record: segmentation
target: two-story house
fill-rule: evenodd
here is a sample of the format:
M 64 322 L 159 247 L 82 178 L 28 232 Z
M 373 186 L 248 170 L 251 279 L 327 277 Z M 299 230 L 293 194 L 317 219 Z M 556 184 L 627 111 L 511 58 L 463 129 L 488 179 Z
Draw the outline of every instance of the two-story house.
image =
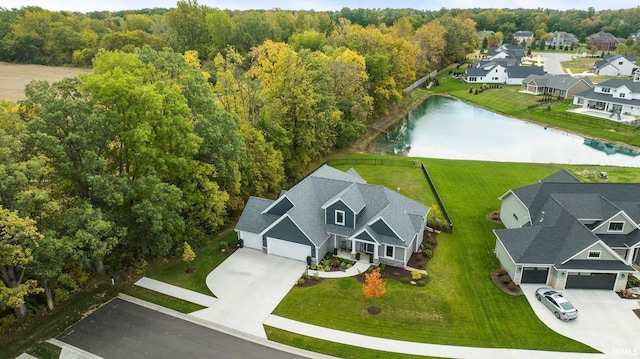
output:
M 570 48 L 574 46 L 579 45 L 579 41 L 574 34 L 561 31 L 555 31 L 550 38 L 545 41 L 545 45 L 548 47 L 554 47 L 559 49 L 566 47 Z
M 583 183 L 565 170 L 560 170 L 538 183 L 510 190 L 500 197 L 501 203 L 500 217 L 506 229 L 493 230 L 496 236 L 495 254 L 516 284 L 527 283 L 546 284 L 556 289 L 581 288 L 621 290 L 625 288 L 629 273 L 637 273 L 633 266 L 640 264 L 640 183 Z
M 638 71 L 639 67 L 636 63 L 636 56 L 632 55 L 625 56 L 617 54 L 615 55 L 609 55 L 598 61 L 594 65 L 594 72 L 600 76 L 633 76 L 636 71 Z
M 539 66 L 520 66 L 525 51 L 524 47 L 512 45 L 505 45 L 488 50 L 487 58 L 476 62 L 471 67 L 466 69 L 462 79 L 467 83 L 496 83 L 514 85 L 520 85 L 523 79 L 532 74 L 543 75 L 545 72 L 543 68 Z
M 609 33 L 601 31 L 595 34 L 592 34 L 587 37 L 587 45 L 590 49 L 594 47 L 600 51 L 608 51 L 615 50 L 620 42 L 620 40 L 613 35 Z
M 247 203 L 235 228 L 243 246 L 260 250 L 266 253 L 304 261 L 310 256 L 313 263 L 318 263 L 329 252 L 353 258 L 362 257 L 375 264 L 382 263 L 399 266 L 405 266 L 413 252 L 418 252 L 423 239 L 429 207 L 419 203 L 385 187 L 368 184 L 354 169 L 344 172 L 324 165 L 274 200 L 251 197 Z
M 533 40 L 534 36 L 533 32 L 529 31 L 516 31 L 513 36 L 515 41 L 519 44 L 523 45 L 527 45 L 531 43 Z
M 587 109 L 590 111 L 598 111 L 604 114 L 635 116 L 640 116 L 640 82 L 630 80 L 612 79 L 595 85 L 594 88 L 579 93 L 574 96 L 573 104 L 583 109 Z

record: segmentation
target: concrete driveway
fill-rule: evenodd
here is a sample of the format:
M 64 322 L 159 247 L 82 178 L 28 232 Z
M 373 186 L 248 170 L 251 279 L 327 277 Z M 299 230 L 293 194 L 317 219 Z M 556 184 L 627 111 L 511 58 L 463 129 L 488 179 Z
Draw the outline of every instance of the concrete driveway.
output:
M 189 314 L 223 326 L 266 339 L 263 323 L 290 290 L 303 273 L 306 267 L 306 263 L 273 255 L 267 255 L 257 250 L 241 247 L 208 275 L 206 281 L 208 288 L 219 298 L 211 307 Z
M 543 56 L 544 60 L 544 69 L 550 74 L 563 74 L 564 72 L 560 63 L 564 61 L 570 60 L 573 55 L 572 53 L 535 53 L 534 51 L 533 55 L 539 55 Z
M 554 314 L 545 306 L 535 298 L 535 290 L 542 285 L 532 284 L 522 284 L 521 286 L 536 315 L 550 328 L 558 333 L 588 345 L 611 357 L 621 356 L 631 358 L 640 358 L 640 319 L 631 310 L 640 308 L 640 304 L 638 300 L 621 299 L 615 292 L 606 290 L 595 290 L 569 289 L 561 291 L 574 305 L 579 311 L 579 317 L 575 320 L 568 322 L 564 322 L 555 318 Z

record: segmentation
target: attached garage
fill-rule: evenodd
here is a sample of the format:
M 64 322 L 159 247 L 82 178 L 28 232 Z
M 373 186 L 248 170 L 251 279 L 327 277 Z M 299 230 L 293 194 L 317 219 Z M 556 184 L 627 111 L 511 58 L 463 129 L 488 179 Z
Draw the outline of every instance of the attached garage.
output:
M 298 260 L 302 261 L 306 261 L 307 256 L 311 256 L 311 250 L 310 246 L 269 237 L 267 237 L 267 253 L 270 254 Z
M 616 274 L 606 273 L 592 273 L 587 275 L 573 274 L 568 275 L 565 288 L 588 289 L 604 289 L 613 290 L 616 280 Z
M 243 242 L 243 246 L 246 247 L 261 250 L 263 246 L 262 239 L 262 238 L 259 234 L 247 232 L 245 231 L 239 231 L 238 234 L 238 238 L 242 240 Z
M 523 267 L 523 271 L 521 281 L 521 283 L 531 283 L 546 284 L 548 276 L 549 268 L 547 267 Z

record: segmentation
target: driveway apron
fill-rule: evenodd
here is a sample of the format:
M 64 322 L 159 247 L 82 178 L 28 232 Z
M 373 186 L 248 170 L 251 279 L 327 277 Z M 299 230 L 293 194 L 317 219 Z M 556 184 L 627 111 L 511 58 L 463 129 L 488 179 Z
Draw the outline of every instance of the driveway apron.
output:
M 640 319 L 633 313 L 632 309 L 640 309 L 640 303 L 636 300 L 621 299 L 615 292 L 609 290 L 567 289 L 561 291 L 579 311 L 579 318 L 566 322 L 556 319 L 553 313 L 545 306 L 535 298 L 535 290 L 542 285 L 530 284 L 522 284 L 521 286 L 534 311 L 541 321 L 558 333 L 588 345 L 611 357 L 640 358 Z
M 247 248 L 240 248 L 207 276 L 206 283 L 210 290 L 215 294 L 218 300 L 210 307 L 190 314 L 223 326 L 266 339 L 263 323 L 289 291 L 303 273 L 307 263 L 273 255 L 268 255 L 256 250 Z

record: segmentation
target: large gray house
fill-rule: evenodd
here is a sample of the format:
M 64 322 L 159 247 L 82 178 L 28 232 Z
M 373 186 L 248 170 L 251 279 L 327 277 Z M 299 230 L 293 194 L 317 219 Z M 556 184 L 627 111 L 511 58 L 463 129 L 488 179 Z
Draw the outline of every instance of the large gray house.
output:
M 624 289 L 629 274 L 637 271 L 632 267 L 640 262 L 640 183 L 583 183 L 565 170 L 561 170 L 537 183 L 510 190 L 501 197 L 500 217 L 506 229 L 494 230 L 496 237 L 495 254 L 516 284 L 527 283 L 537 283 L 549 285 L 557 289 L 572 288 L 585 288 L 619 290 Z
M 536 95 L 548 95 L 565 99 L 572 98 L 576 94 L 593 88 L 592 82 L 588 79 L 577 78 L 567 74 L 557 75 L 551 74 L 537 75 L 533 74 L 524 79 L 521 86 L 521 92 L 530 93 Z
M 353 169 L 343 172 L 324 164 L 318 169 L 275 200 L 252 197 L 248 201 L 235 229 L 244 247 L 254 248 L 266 253 L 304 261 L 310 256 L 316 264 L 329 252 L 335 251 L 354 258 L 359 253 L 376 264 L 383 263 L 399 266 L 405 266 L 412 253 L 418 251 L 422 242 L 429 208 L 419 203 L 385 187 L 369 184 Z

